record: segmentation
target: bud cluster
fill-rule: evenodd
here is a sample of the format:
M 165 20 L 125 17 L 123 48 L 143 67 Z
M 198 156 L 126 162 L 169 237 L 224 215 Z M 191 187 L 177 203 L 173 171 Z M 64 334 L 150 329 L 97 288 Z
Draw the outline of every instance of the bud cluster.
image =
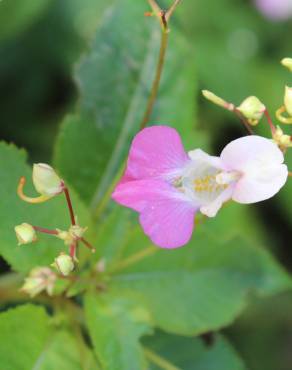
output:
M 60 178 L 52 167 L 46 164 L 41 163 L 39 164 L 34 164 L 32 174 L 32 182 L 39 196 L 35 197 L 30 197 L 24 194 L 23 189 L 26 181 L 23 176 L 20 180 L 17 192 L 21 199 L 29 203 L 36 204 L 45 202 L 58 195 L 64 192 L 70 216 L 71 224 L 67 232 L 59 229 L 49 229 L 25 223 L 15 226 L 15 231 L 18 242 L 18 245 L 25 245 L 37 241 L 37 232 L 49 234 L 54 236 L 62 240 L 68 249 L 68 253 L 63 252 L 55 258 L 51 266 L 56 269 L 56 273 L 47 267 L 38 267 L 32 270 L 26 280 L 21 290 L 27 293 L 32 297 L 45 290 L 50 296 L 52 294 L 54 285 L 58 275 L 66 277 L 74 271 L 78 260 L 76 255 L 79 241 L 94 252 L 96 250 L 82 237 L 87 229 L 82 227 L 77 224 L 73 209 L 69 191 L 65 185 L 64 181 Z
M 279 126 L 276 127 L 273 122 L 265 105 L 255 96 L 250 96 L 243 100 L 239 106 L 227 101 L 207 90 L 203 90 L 202 93 L 206 99 L 223 108 L 233 112 L 241 119 L 250 134 L 254 133 L 250 126 L 257 126 L 265 114 L 271 131 L 272 137 L 279 147 L 283 152 L 292 147 L 292 136 L 285 134 Z M 284 124 L 292 124 L 292 87 L 286 86 L 285 89 L 283 105 L 276 111 L 276 116 L 279 121 Z M 284 58 L 281 62 L 283 66 L 292 72 L 292 58 Z

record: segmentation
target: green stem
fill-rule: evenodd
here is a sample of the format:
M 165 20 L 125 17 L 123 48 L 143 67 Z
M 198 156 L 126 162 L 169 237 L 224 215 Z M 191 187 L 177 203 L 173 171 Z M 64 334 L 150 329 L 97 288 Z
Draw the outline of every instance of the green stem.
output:
M 147 358 L 153 363 L 159 367 L 164 370 L 181 370 L 181 369 L 175 366 L 165 359 L 160 356 L 154 352 L 144 347 L 143 350 L 146 357 Z
M 141 131 L 146 126 L 149 120 L 152 113 L 157 96 L 161 79 L 163 69 L 164 65 L 166 52 L 168 43 L 168 30 L 163 28 L 162 28 L 160 48 L 158 62 L 156 70 L 155 78 L 153 83 L 147 105 L 140 127 Z
M 96 209 L 93 216 L 95 220 L 99 219 L 100 215 L 101 216 L 105 209 L 117 184 L 121 177 L 125 169 L 126 163 L 125 165 L 125 161 L 124 160 L 120 167 L 110 185 L 107 190 L 107 191 Z
M 151 256 L 157 252 L 159 248 L 152 245 L 151 246 L 136 253 L 125 259 L 121 261 L 113 268 L 111 272 L 117 272 L 122 270 L 142 260 L 147 257 Z

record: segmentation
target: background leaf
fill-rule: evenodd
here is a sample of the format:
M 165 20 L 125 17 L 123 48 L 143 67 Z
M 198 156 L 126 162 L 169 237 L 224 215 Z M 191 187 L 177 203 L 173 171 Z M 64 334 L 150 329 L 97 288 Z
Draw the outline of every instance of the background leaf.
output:
M 96 355 L 100 361 L 104 370 L 141 370 L 145 368 L 145 360 L 143 356 L 142 349 L 139 343 L 139 338 L 144 334 L 149 332 L 149 316 L 146 310 L 127 299 L 117 295 L 100 294 L 98 295 L 87 295 L 85 302 L 85 308 L 87 324 L 94 346 Z
M 26 1 L 18 0 L 2 0 L 0 6 L 0 41 L 9 37 L 14 36 L 18 33 L 22 31 L 26 28 L 32 23 L 36 21 L 44 12 L 47 8 L 51 0 Z
M 7 311 L 0 314 L 0 349 L 1 367 L 6 370 L 15 370 L 34 369 L 42 353 L 43 349 L 46 345 L 50 335 L 49 324 L 49 319 L 43 308 L 27 304 Z
M 214 330 L 230 324 L 246 306 L 248 294 L 252 292 L 262 295 L 274 294 L 291 288 L 291 279 L 265 250 L 250 245 L 244 238 L 237 237 L 223 242 L 212 236 L 202 227 L 196 231 L 192 242 L 186 247 L 175 250 L 163 250 L 158 248 L 156 253 L 128 267 L 119 270 L 119 263 L 116 264 L 116 275 L 112 278 L 111 291 L 122 296 L 128 296 L 139 301 L 149 312 L 153 321 L 154 325 L 169 332 L 185 335 L 196 335 L 210 330 Z M 144 249 L 150 245 L 146 237 L 142 243 L 142 239 L 138 232 L 123 245 L 122 254 L 126 257 Z
M 128 145 L 134 134 L 138 131 L 155 72 L 160 41 L 160 27 L 156 19 L 142 17 L 148 5 L 141 1 L 133 2 L 129 0 L 116 0 L 113 6 L 108 8 L 103 17 L 90 51 L 78 67 L 76 78 L 79 88 L 80 97 L 76 114 L 65 119 L 57 144 L 55 154 L 55 163 L 65 178 L 69 180 L 85 201 L 94 209 L 112 180 L 128 149 Z M 190 134 L 194 126 L 194 104 L 196 83 L 194 68 L 192 61 L 193 49 L 177 28 L 173 26 L 158 100 L 150 124 L 163 123 L 176 127 L 185 136 L 187 145 L 191 143 L 193 147 L 202 143 L 202 136 L 198 133 L 194 135 Z M 76 149 L 82 147 L 82 152 Z M 78 176 L 75 175 L 78 167 Z
M 214 335 L 209 345 L 205 344 L 202 338 L 188 338 L 179 336 L 169 335 L 159 331 L 155 336 L 147 337 L 143 340 L 145 346 L 169 361 L 180 369 L 185 370 L 218 370 L 218 368 L 226 370 L 242 370 L 246 369 L 242 361 L 230 344 L 222 335 Z M 159 370 L 160 368 L 152 364 L 151 364 L 148 370 Z

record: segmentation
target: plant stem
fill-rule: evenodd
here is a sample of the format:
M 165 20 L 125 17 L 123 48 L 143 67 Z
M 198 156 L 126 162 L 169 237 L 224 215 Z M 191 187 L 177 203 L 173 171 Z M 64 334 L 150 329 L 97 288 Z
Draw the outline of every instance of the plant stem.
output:
M 144 353 L 146 357 L 147 358 L 153 363 L 159 367 L 164 370 L 181 370 L 181 369 L 175 366 L 165 359 L 160 356 L 154 352 L 144 347 L 143 350 Z
M 171 7 L 168 9 L 165 15 L 165 18 L 168 23 L 169 21 L 169 20 L 176 8 L 179 4 L 182 1 L 180 0 L 175 0 Z
M 158 251 L 158 247 L 151 245 L 151 246 L 136 253 L 125 259 L 121 261 L 113 268 L 111 272 L 117 272 L 122 270 L 144 259 L 145 258 L 150 256 L 154 254 Z
M 102 214 L 106 207 L 111 197 L 111 195 L 116 185 L 120 179 L 125 169 L 126 163 L 125 165 L 125 160 L 120 166 L 115 176 L 107 190 L 107 191 L 102 199 L 100 203 L 96 209 L 93 216 L 95 220 L 97 220 L 101 214 Z
M 140 126 L 141 131 L 147 124 L 149 120 L 152 113 L 157 96 L 159 88 L 161 78 L 164 65 L 166 52 L 168 43 L 168 30 L 164 28 L 162 28 L 161 37 L 161 41 L 158 62 L 155 77 L 151 90 L 146 109 Z
M 58 234 L 58 231 L 57 230 L 53 230 L 37 226 L 33 226 L 34 230 L 38 232 L 45 233 L 45 234 L 56 235 Z
M 267 109 L 265 109 L 264 113 L 266 117 L 268 123 L 270 127 L 272 134 L 276 131 L 276 128 L 273 123 L 270 115 Z
M 250 126 L 240 111 L 235 107 L 234 106 L 233 111 L 239 118 L 249 133 L 250 135 L 254 135 L 254 133 Z
M 71 200 L 70 194 L 68 189 L 65 185 L 63 192 L 64 190 L 64 192 L 66 199 L 69 211 L 71 222 L 72 225 L 76 225 L 75 217 Z

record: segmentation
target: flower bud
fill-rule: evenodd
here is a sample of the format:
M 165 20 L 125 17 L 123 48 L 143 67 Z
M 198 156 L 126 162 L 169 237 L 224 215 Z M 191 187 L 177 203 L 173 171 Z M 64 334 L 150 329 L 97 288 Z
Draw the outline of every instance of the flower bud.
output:
M 237 109 L 237 110 L 241 112 L 244 117 L 247 118 L 248 122 L 252 125 L 257 125 L 259 121 L 262 117 L 266 108 L 264 104 L 256 97 L 255 96 L 251 96 L 247 98 L 246 98 Z
M 84 233 L 87 229 L 87 227 L 83 228 L 81 226 L 77 225 L 71 225 L 68 231 L 57 230 L 59 234 L 55 235 L 60 239 L 64 241 L 65 245 L 70 245 L 75 242 L 81 239 L 82 238 Z
M 291 138 L 289 135 L 284 134 L 282 129 L 278 126 L 277 127 L 274 133 L 273 134 L 273 139 L 275 142 L 280 148 L 285 150 L 286 149 L 290 147 L 292 147 L 292 143 Z
M 281 63 L 284 67 L 288 68 L 292 73 L 292 58 L 284 58 L 285 59 L 282 59 Z
M 56 279 L 56 275 L 50 268 L 44 267 L 37 267 L 31 271 L 29 275 L 25 280 L 23 287 L 20 290 L 28 294 L 33 297 L 41 292 L 45 290 L 49 295 L 52 295 Z
M 51 166 L 46 164 L 40 163 L 33 165 L 33 173 L 32 175 L 33 183 L 36 189 L 40 194 L 48 197 L 52 197 L 62 192 L 64 187 L 63 182 Z
M 72 257 L 63 253 L 61 253 L 55 260 L 53 264 L 51 266 L 55 267 L 61 275 L 68 276 L 74 269 L 75 265 Z
M 233 111 L 234 107 L 235 106 L 231 103 L 229 103 L 224 100 L 218 96 L 211 92 L 207 90 L 202 90 L 202 93 L 205 98 L 215 104 L 224 108 L 228 110 Z
M 27 223 L 23 223 L 20 225 L 15 226 L 15 231 L 18 242 L 18 245 L 28 244 L 33 242 L 37 240 L 36 233 L 32 225 L 31 225 Z
M 285 89 L 284 104 L 287 112 L 292 118 L 292 88 L 287 86 L 286 85 Z

